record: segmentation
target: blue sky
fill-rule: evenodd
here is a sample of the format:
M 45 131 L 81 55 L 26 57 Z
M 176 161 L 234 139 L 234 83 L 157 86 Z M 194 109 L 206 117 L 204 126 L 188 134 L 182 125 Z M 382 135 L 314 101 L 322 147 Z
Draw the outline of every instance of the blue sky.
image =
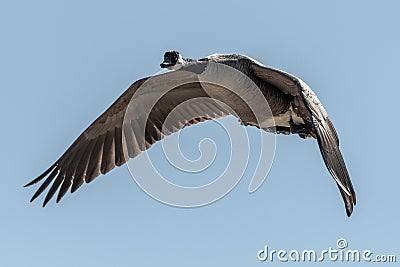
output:
M 399 5 L 396 1 L 279 1 L 205 1 L 143 2 L 125 1 L 2 1 L 0 5 L 0 54 L 2 130 L 0 134 L 2 171 L 0 200 L 1 218 L 0 266 L 69 266 L 73 265 L 164 266 L 262 266 L 270 263 L 257 261 L 256 253 L 266 245 L 273 249 L 311 249 L 320 250 L 335 247 L 337 238 L 345 238 L 351 249 L 369 249 L 378 254 L 395 254 L 400 261 L 400 239 L 398 207 L 400 181 L 398 175 L 399 125 L 397 121 L 399 90 L 397 80 L 400 60 Z M 324 166 L 315 140 L 303 140 L 295 136 L 278 136 L 276 157 L 268 177 L 260 189 L 252 195 L 246 191 L 251 178 L 248 173 L 232 192 L 212 205 L 194 209 L 176 208 L 161 204 L 148 196 L 134 183 L 126 167 L 121 167 L 66 196 L 59 205 L 52 202 L 43 210 L 40 201 L 28 203 L 35 188 L 22 188 L 24 184 L 34 178 L 56 160 L 81 132 L 99 115 L 135 80 L 158 72 L 163 53 L 171 49 L 179 50 L 184 56 L 198 58 L 214 53 L 240 53 L 248 55 L 267 65 L 285 70 L 305 80 L 318 95 L 338 130 L 342 150 L 357 193 L 357 204 L 351 218 L 346 217 L 341 197 L 333 180 Z M 196 134 L 206 134 L 215 127 L 210 124 L 196 126 Z M 161 162 L 162 158 L 156 145 L 149 153 Z M 225 139 L 222 133 L 217 139 L 223 152 Z M 196 157 L 198 150 L 194 148 L 187 151 L 189 157 Z M 187 179 L 202 179 L 201 175 L 196 175 Z

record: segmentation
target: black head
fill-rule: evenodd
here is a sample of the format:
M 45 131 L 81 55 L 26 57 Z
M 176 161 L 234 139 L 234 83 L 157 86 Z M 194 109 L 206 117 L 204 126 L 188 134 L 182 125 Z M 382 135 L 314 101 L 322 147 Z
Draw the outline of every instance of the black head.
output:
M 179 52 L 175 51 L 169 51 L 164 54 L 164 61 L 160 64 L 161 68 L 168 68 L 176 65 L 177 64 L 180 57 L 180 56 Z

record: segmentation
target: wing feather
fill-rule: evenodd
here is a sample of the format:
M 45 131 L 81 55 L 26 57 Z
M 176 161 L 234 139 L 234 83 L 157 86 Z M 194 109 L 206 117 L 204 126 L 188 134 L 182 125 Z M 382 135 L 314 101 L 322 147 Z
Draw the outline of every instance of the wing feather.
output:
M 107 131 L 103 147 L 102 157 L 100 173 L 104 174 L 108 172 L 115 167 L 115 161 L 114 140 L 114 129 L 110 129 L 112 130 Z
M 177 106 L 185 101 L 199 97 L 209 97 L 204 91 L 200 84 L 195 82 L 185 83 L 162 96 L 153 108 L 147 119 L 140 109 L 136 115 L 131 119 L 124 121 L 125 112 L 134 94 L 148 78 L 144 78 L 136 82 L 84 131 L 55 163 L 41 175 L 27 184 L 26 186 L 30 186 L 46 178 L 39 188 L 32 197 L 31 202 L 46 190 L 51 185 L 43 203 L 44 207 L 55 194 L 58 189 L 59 191 L 55 202 L 59 202 L 71 187 L 71 192 L 75 192 L 84 182 L 89 183 L 101 174 L 106 174 L 116 166 L 120 166 L 126 162 L 128 157 L 135 157 L 142 151 L 148 149 L 151 145 L 160 140 L 166 135 L 181 129 L 190 121 L 194 124 L 202 120 L 193 120 L 196 114 L 209 114 L 210 117 L 228 115 L 225 110 L 217 105 L 211 106 L 198 105 L 194 102 L 192 112 L 179 111 L 167 125 L 163 125 L 170 112 Z M 189 80 L 191 74 L 181 77 L 179 72 L 173 72 L 158 76 L 151 82 L 148 91 L 142 90 L 137 95 L 144 99 L 140 104 L 146 103 L 146 96 L 163 89 L 162 84 L 174 81 Z M 211 111 L 203 109 L 214 109 Z M 164 128 L 168 130 L 163 133 Z
M 93 152 L 91 153 L 88 168 L 87 174 L 85 182 L 89 183 L 95 179 L 95 178 L 101 174 L 100 167 L 101 167 L 102 155 L 103 148 L 104 144 L 105 136 L 103 133 L 102 135 L 100 135 L 96 142 Z
M 315 94 L 307 84 L 295 76 L 283 71 L 263 66 L 253 63 L 252 68 L 256 76 L 265 81 L 275 86 L 286 94 L 293 96 L 293 104 L 297 107 L 297 111 L 304 121 L 311 121 L 311 127 L 309 135 L 317 138 L 320 151 L 325 164 L 328 170 L 336 182 L 345 204 L 347 216 L 350 216 L 356 203 L 356 196 L 342 155 L 339 148 L 339 139 L 336 131 L 326 111 Z
M 54 179 L 58 173 L 59 171 L 59 169 L 57 168 L 55 168 L 37 190 L 32 197 L 30 201 L 32 202 L 33 201 L 43 192 Z
M 43 203 L 43 207 L 46 206 L 46 205 L 49 201 L 54 195 L 57 190 L 62 182 L 65 178 L 65 172 L 59 172 L 52 185 L 47 194 Z
M 115 128 L 114 144 L 115 158 L 115 164 L 116 166 L 120 166 L 126 162 L 125 159 L 123 152 L 122 133 L 122 127 L 117 127 L 119 128 Z
M 90 153 L 92 153 L 96 140 L 90 140 L 90 144 L 86 146 L 86 149 L 82 156 L 82 158 L 76 170 L 74 179 L 73 184 L 71 188 L 71 193 L 73 193 L 84 183 L 87 173 L 90 157 Z

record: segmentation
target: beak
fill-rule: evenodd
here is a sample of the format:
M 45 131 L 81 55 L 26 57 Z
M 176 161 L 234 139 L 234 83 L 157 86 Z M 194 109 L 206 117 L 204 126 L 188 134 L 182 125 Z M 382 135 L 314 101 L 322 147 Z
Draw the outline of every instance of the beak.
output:
M 172 63 L 168 61 L 165 61 L 161 63 L 160 66 L 162 68 L 167 68 L 171 66 L 173 66 L 173 64 Z

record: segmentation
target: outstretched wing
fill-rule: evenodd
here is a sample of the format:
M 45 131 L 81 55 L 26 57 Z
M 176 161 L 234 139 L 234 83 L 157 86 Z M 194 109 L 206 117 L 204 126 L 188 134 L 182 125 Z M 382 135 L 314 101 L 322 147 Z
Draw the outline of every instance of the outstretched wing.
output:
M 318 98 L 308 85 L 300 79 L 290 74 L 283 71 L 266 67 L 253 62 L 252 68 L 256 76 L 265 81 L 275 86 L 286 94 L 293 96 L 294 105 L 296 108 L 296 113 L 306 121 L 310 121 L 312 126 L 310 134 L 316 136 L 318 142 L 319 148 L 326 166 L 338 185 L 340 192 L 345 203 L 347 216 L 350 216 L 356 203 L 356 196 L 343 158 L 339 148 L 339 140 L 336 131 L 325 110 Z
M 187 126 L 206 120 L 229 115 L 217 102 L 211 100 L 201 87 L 200 83 L 196 82 L 194 74 L 187 72 L 171 72 L 139 80 L 134 83 L 99 117 L 82 133 L 56 162 L 38 177 L 24 186 L 30 186 L 44 180 L 31 199 L 32 202 L 50 186 L 43 203 L 44 207 L 59 189 L 56 202 L 59 202 L 70 188 L 73 194 L 84 182 L 89 183 L 101 174 L 105 174 L 117 166 L 121 166 L 130 158 L 134 157 L 167 135 Z M 155 101 L 148 111 L 135 108 L 135 114 L 129 114 L 128 106 L 135 105 L 139 106 L 150 101 Z M 190 107 L 184 106 L 167 118 L 174 108 L 191 99 L 199 99 L 199 101 L 191 101 Z M 168 124 L 164 123 L 168 118 Z M 133 99 L 137 102 L 132 103 Z

